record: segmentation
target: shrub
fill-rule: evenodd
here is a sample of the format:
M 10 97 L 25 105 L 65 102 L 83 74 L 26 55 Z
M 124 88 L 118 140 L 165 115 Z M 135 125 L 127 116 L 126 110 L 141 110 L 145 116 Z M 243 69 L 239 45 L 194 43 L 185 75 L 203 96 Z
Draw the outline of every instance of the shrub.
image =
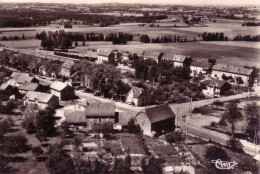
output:
M 217 100 L 213 102 L 213 105 L 216 105 L 217 107 L 222 106 L 225 104 L 219 100 Z
M 243 146 L 239 140 L 233 137 L 231 137 L 226 143 L 228 148 L 235 152 L 243 152 Z
M 213 121 L 209 124 L 213 127 L 216 127 L 218 123 Z
M 228 155 L 225 150 L 218 146 L 215 145 L 207 147 L 206 151 L 205 149 L 204 156 L 205 158 L 208 163 L 208 167 L 216 169 L 214 163 L 211 162 L 211 160 L 215 160 L 220 159 L 223 161 L 229 161 L 230 159 Z
M 35 157 L 37 157 L 43 154 L 44 152 L 40 146 L 39 146 L 32 148 L 32 152 Z
M 176 132 L 172 132 L 166 135 L 165 137 L 167 142 L 172 143 L 180 142 L 183 141 L 184 138 L 181 132 L 179 131 L 174 131 Z

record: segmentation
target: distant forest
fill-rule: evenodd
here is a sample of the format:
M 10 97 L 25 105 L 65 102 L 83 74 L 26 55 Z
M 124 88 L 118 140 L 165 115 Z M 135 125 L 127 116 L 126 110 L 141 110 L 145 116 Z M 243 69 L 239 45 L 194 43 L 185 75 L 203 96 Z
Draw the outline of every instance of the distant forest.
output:
M 103 27 L 114 24 L 118 24 L 121 22 L 134 22 L 151 23 L 161 19 L 165 19 L 168 17 L 165 15 L 160 15 L 152 16 L 146 15 L 141 17 L 129 16 L 124 16 L 120 17 L 104 15 L 90 14 L 86 14 L 74 13 L 70 11 L 59 9 L 61 10 L 53 11 L 41 11 L 29 9 L 10 9 L 12 10 L 1 9 L 0 12 L 0 27 L 23 27 L 40 26 L 44 26 L 48 25 L 53 21 L 59 19 L 77 20 L 83 21 L 83 24 L 90 25 L 91 25 L 95 23 L 99 23 L 101 27 Z

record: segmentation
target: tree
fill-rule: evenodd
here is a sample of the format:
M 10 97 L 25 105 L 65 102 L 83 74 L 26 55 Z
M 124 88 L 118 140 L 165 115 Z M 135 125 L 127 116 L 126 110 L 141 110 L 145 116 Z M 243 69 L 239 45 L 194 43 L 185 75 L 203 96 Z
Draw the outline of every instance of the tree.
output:
M 141 129 L 139 125 L 135 124 L 135 122 L 133 118 L 131 118 L 128 122 L 127 126 L 128 128 L 128 132 L 131 133 L 136 134 L 141 133 Z
M 140 38 L 140 42 L 146 43 L 150 43 L 150 39 L 148 35 L 146 33 L 145 35 L 141 35 Z
M 226 121 L 230 124 L 231 124 L 232 128 L 232 138 L 234 133 L 235 127 L 235 123 L 238 121 L 243 119 L 243 116 L 239 110 L 237 104 L 237 102 L 233 101 L 228 104 L 226 109 L 222 117 L 224 117 Z
M 61 136 L 64 138 L 66 138 L 66 136 L 69 136 L 73 133 L 69 130 L 70 126 L 69 123 L 65 121 L 63 122 L 62 122 L 60 127 L 61 131 Z
M 22 38 L 22 40 L 25 40 L 25 35 L 23 33 Z
M 256 133 L 258 129 L 259 131 L 260 115 L 260 107 L 256 102 L 252 102 L 252 103 L 247 104 L 244 109 L 245 111 L 246 117 L 249 122 L 248 123 L 247 129 L 246 131 L 252 139 L 255 138 L 255 140 L 260 140 L 260 136 L 256 137 L 257 135 Z
M 181 135 L 183 134 L 179 131 L 174 131 L 176 132 L 172 132 L 166 135 L 166 137 L 165 137 L 167 142 L 172 143 L 180 142 L 185 138 Z
M 6 153 L 10 155 L 11 154 L 21 153 L 26 152 L 29 148 L 29 146 L 27 144 L 27 140 L 25 136 L 21 134 L 15 134 L 17 135 L 5 136 L 4 139 L 2 147 L 2 150 Z
M 80 149 L 79 149 L 83 141 L 82 138 L 83 137 L 77 136 L 73 138 L 72 143 L 75 145 L 77 153 L 77 157 L 76 161 L 77 159 L 76 168 L 76 172 L 79 173 L 80 169 L 80 159 L 81 161 L 80 153 Z
M 36 158 L 43 154 L 44 152 L 40 146 L 39 146 L 32 148 L 32 152 L 33 154 Z
M 48 170 L 51 174 L 70 174 L 75 173 L 75 167 L 71 158 L 68 154 L 67 155 L 63 149 L 62 151 L 62 146 L 58 145 L 59 144 L 55 144 L 50 146 L 47 152 L 48 158 L 45 163 Z
M 82 45 L 83 46 L 85 46 L 85 40 L 83 40 Z
M 55 111 L 49 108 L 45 109 L 47 110 L 40 110 L 36 115 L 35 126 L 38 132 L 42 131 L 46 133 L 47 135 L 51 135 L 50 134 L 52 131 L 55 124 L 55 117 L 53 116 Z
M 227 147 L 231 149 L 232 151 L 239 152 L 239 153 L 243 152 L 243 146 L 241 142 L 237 139 L 233 137 L 231 137 L 228 141 L 227 139 L 226 145 L 227 143 Z

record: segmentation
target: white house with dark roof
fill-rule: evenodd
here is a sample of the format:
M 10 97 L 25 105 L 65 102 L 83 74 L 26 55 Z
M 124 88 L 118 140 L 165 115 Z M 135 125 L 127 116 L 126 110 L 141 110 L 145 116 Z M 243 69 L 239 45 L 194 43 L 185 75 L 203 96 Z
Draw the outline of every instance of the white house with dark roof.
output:
M 207 62 L 197 61 L 195 60 L 191 62 L 190 67 L 191 72 L 191 76 L 195 76 L 201 73 L 205 75 L 206 74 L 210 73 L 212 65 L 213 64 L 211 64 Z
M 127 93 L 126 98 L 126 103 L 134 103 L 135 106 L 143 106 L 148 105 L 153 103 L 153 99 L 151 94 L 145 90 L 144 89 L 133 86 L 129 92 Z
M 18 87 L 26 83 L 31 82 L 37 83 L 40 81 L 34 77 L 30 76 L 28 75 L 30 74 L 24 73 L 13 72 L 11 76 L 11 78 L 8 82 L 7 80 L 7 83 L 14 87 Z
M 253 74 L 253 69 L 229 65 L 219 64 L 215 64 L 212 68 L 212 70 L 211 77 L 215 79 L 224 80 L 229 80 L 230 83 L 233 83 L 242 86 L 248 86 L 253 83 L 254 79 Z
M 24 97 L 24 105 L 36 105 L 41 109 L 47 109 L 45 108 L 50 107 L 54 108 L 58 106 L 59 106 L 59 98 L 56 96 L 52 94 L 45 93 L 32 91 L 29 91 Z
M 67 77 L 70 77 L 71 76 L 73 72 L 72 73 L 72 68 L 74 65 L 75 64 L 74 61 L 69 61 L 71 60 L 67 61 L 63 64 L 62 63 L 60 75 Z
M 98 52 L 98 57 L 97 62 L 100 63 L 107 62 L 111 62 L 111 63 L 116 61 L 116 57 L 117 58 L 115 53 L 111 51 L 100 51 L 102 52 Z
M 155 106 L 156 107 L 147 108 L 144 110 L 138 113 L 135 117 L 136 122 L 140 125 L 141 128 L 144 135 L 153 136 L 154 136 L 155 133 L 162 133 L 163 130 L 168 130 L 166 131 L 174 130 L 175 126 L 175 115 L 171 108 L 166 104 L 165 105 Z
M 74 99 L 75 97 L 75 89 L 71 86 L 66 83 L 59 82 L 55 82 L 50 86 L 50 90 L 51 94 L 56 95 L 61 101 Z
M 145 60 L 146 59 L 151 59 L 156 60 L 157 64 L 158 63 L 160 62 L 163 55 L 163 53 L 158 51 L 152 51 L 150 52 L 145 52 L 143 56 Z
M 203 93 L 208 96 L 213 96 L 214 94 L 214 97 L 220 97 L 220 96 L 225 94 L 225 92 L 231 89 L 232 85 L 229 83 L 223 80 L 213 79 L 212 80 L 204 81 L 204 82 L 206 85 L 206 89 L 203 89 Z
M 192 61 L 192 58 L 187 56 L 181 55 L 166 54 L 162 56 L 161 60 L 169 61 L 170 62 L 176 67 L 180 66 L 179 67 L 189 66 Z

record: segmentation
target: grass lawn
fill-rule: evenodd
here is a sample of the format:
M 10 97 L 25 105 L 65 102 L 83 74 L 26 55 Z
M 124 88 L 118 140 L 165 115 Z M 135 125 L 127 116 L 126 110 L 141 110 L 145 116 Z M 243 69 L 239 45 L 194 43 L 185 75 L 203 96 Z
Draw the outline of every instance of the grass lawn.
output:
M 0 41 L 0 45 L 2 45 L 6 47 L 13 48 L 40 48 L 41 42 L 40 40 L 32 39 L 28 40 L 24 40 L 12 41 Z

